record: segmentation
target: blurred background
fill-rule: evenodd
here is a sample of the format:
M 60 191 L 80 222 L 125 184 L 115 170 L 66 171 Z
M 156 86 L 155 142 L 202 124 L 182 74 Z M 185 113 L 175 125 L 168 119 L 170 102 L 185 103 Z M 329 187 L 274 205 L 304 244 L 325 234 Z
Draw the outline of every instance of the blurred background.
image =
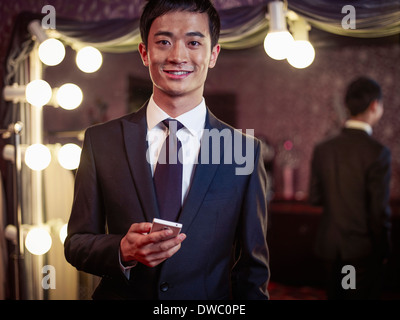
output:
M 205 89 L 206 103 L 219 118 L 242 130 L 253 129 L 266 146 L 264 158 L 270 184 L 268 238 L 271 256 L 271 299 L 324 299 L 321 268 L 313 253 L 313 243 L 321 211 L 307 204 L 311 154 L 315 144 L 339 132 L 347 116 L 343 103 L 345 88 L 355 78 L 362 75 L 372 77 L 381 84 L 384 96 L 385 115 L 374 130 L 374 136 L 391 149 L 393 170 L 391 189 L 393 253 L 388 265 L 385 287 L 385 298 L 400 299 L 400 116 L 400 5 L 399 1 L 319 1 L 297 0 L 281 2 L 272 13 L 268 0 L 215 1 L 215 5 L 220 13 L 222 22 L 221 51 L 216 68 L 210 70 Z M 148 99 L 152 91 L 148 70 L 142 64 L 137 48 L 139 42 L 138 21 L 145 0 L 109 0 L 64 1 L 15 0 L 0 2 L 0 64 L 2 96 L 0 114 L 2 134 L 1 147 L 0 292 L 0 299 L 89 299 L 98 281 L 96 277 L 77 271 L 65 261 L 62 240 L 72 203 L 74 175 L 77 168 L 84 131 L 88 126 L 110 120 L 136 110 Z M 266 41 L 268 35 L 285 31 L 293 36 L 291 40 L 303 43 L 283 54 L 276 50 L 284 40 L 273 43 Z M 51 61 L 56 56 L 57 44 L 47 42 L 49 49 L 41 45 L 50 39 L 59 39 L 61 44 L 59 61 Z M 29 90 L 39 95 L 28 96 Z M 46 49 L 50 59 L 46 61 Z

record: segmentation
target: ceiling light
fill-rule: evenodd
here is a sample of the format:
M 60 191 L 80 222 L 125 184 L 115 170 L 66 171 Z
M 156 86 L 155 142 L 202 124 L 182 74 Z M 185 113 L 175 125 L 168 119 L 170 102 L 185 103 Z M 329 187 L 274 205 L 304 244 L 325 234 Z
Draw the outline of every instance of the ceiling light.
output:
M 297 16 L 297 18 L 291 22 L 291 30 L 295 41 L 293 42 L 292 47 L 289 54 L 287 58 L 289 64 L 296 68 L 301 69 L 305 68 L 311 65 L 314 60 L 315 56 L 315 51 L 313 46 L 309 41 L 309 31 L 311 28 L 307 21 L 301 17 Z
M 273 1 L 268 4 L 269 11 L 268 15 L 269 21 L 269 31 L 265 39 L 264 43 L 264 47 L 267 54 L 272 58 L 276 60 L 282 60 L 287 58 L 293 42 L 293 36 L 288 32 L 286 24 L 286 17 L 284 9 L 284 3 L 280 1 Z

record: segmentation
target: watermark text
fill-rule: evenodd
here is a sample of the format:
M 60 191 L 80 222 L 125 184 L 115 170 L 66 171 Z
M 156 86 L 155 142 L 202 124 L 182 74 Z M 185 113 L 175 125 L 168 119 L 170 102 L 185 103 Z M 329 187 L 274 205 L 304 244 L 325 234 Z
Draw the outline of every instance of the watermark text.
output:
M 350 5 L 344 5 L 342 9 L 342 14 L 346 14 L 343 18 L 341 24 L 343 29 L 347 30 L 350 29 L 356 29 L 356 10 L 354 6 Z

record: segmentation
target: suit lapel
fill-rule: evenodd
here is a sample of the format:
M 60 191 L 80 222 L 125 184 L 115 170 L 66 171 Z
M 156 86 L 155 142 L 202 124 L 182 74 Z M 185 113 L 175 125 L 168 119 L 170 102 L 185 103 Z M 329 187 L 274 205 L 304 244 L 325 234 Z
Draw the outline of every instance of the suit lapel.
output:
M 212 164 L 211 159 L 211 154 L 212 146 L 209 142 L 209 152 L 209 164 L 202 164 L 200 161 L 200 157 L 202 153 L 202 149 L 200 149 L 199 158 L 199 162 L 196 166 L 194 175 L 188 195 L 183 207 L 179 220 L 179 222 L 183 224 L 183 231 L 186 232 L 189 228 L 193 220 L 197 214 L 202 204 L 206 194 L 213 179 L 219 166 L 219 164 Z M 208 109 L 206 120 L 205 130 L 217 129 L 221 129 L 221 125 L 212 113 Z M 219 163 L 223 157 L 223 148 L 221 148 L 221 157 Z M 203 147 L 203 143 L 201 143 L 201 148 Z
M 147 160 L 146 156 L 148 147 L 147 139 L 146 138 L 147 132 L 146 113 L 147 105 L 140 109 L 137 113 L 132 115 L 132 118 L 122 120 L 124 140 L 128 161 L 131 173 L 145 217 L 150 223 L 154 217 L 159 217 L 158 209 L 154 187 L 150 165 Z
M 159 214 L 155 192 L 150 166 L 146 158 L 148 146 L 146 138 L 147 133 L 146 112 L 146 105 L 137 112 L 131 118 L 122 120 L 123 133 L 126 152 L 131 173 L 146 220 L 151 222 L 153 218 L 159 218 Z M 211 183 L 217 171 L 219 164 L 212 164 L 211 159 L 212 144 L 209 142 L 209 164 L 204 164 L 200 163 L 201 149 L 199 155 L 199 162 L 196 166 L 194 175 L 188 195 L 183 207 L 179 220 L 184 226 L 184 232 L 189 228 L 200 208 Z M 205 129 L 209 130 L 216 129 L 223 129 L 220 123 L 208 109 L 206 121 Z M 223 158 L 223 148 L 221 148 L 220 164 Z

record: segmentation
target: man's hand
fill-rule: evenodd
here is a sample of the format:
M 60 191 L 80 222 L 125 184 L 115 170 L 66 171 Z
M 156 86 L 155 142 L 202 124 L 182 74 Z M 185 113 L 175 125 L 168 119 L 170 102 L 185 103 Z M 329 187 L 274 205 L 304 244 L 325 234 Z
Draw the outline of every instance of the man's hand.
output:
M 137 224 L 132 224 L 129 230 L 122 240 L 121 239 L 120 248 L 121 258 L 122 262 L 133 261 L 137 261 L 149 267 L 154 267 L 158 265 L 175 254 L 181 248 L 181 244 L 187 236 L 181 233 L 176 237 L 169 240 L 164 240 L 172 234 L 172 230 L 165 230 L 149 233 L 153 224 L 149 223 L 139 223 Z

